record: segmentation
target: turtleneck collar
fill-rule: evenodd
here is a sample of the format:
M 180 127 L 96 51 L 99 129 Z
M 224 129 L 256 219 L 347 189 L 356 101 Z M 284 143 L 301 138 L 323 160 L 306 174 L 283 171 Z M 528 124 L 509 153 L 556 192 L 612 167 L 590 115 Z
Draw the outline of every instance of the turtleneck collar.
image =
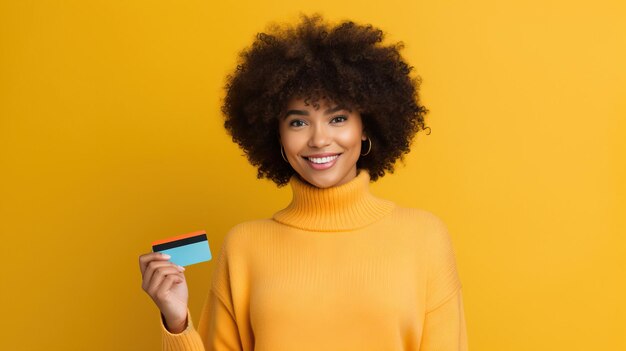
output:
M 375 197 L 369 191 L 370 176 L 367 170 L 359 170 L 357 176 L 345 184 L 328 188 L 318 188 L 304 181 L 296 174 L 292 176 L 289 183 L 292 189 L 293 195 L 291 203 L 284 209 L 274 214 L 273 219 L 283 224 L 310 231 L 343 231 L 352 230 L 364 227 L 377 221 L 391 212 L 395 206 L 393 202 Z

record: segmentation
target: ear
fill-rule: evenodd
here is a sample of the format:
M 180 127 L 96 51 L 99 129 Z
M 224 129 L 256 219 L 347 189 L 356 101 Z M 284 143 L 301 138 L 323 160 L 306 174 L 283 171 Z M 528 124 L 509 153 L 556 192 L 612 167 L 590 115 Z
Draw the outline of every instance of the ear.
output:
M 362 142 L 363 141 L 367 140 L 368 137 L 365 131 L 366 130 L 363 130 L 361 140 L 362 138 Z

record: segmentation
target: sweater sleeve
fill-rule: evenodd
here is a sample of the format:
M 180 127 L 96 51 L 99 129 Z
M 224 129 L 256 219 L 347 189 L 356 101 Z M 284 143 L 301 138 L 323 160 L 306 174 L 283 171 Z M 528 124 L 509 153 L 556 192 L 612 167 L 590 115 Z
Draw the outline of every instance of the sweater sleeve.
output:
M 230 291 L 229 271 L 226 250 L 226 246 L 224 245 L 217 260 L 211 287 L 201 312 L 197 330 L 193 327 L 193 323 L 189 310 L 187 314 L 188 322 L 187 328 L 183 332 L 176 334 L 170 333 L 166 328 L 161 317 L 162 351 L 233 351 L 242 349 L 240 338 L 233 307 L 232 299 L 226 297 L 231 295 L 220 291 Z
M 161 316 L 162 346 L 162 350 L 174 350 L 205 351 L 199 334 L 194 327 L 189 310 L 187 308 L 187 327 L 183 332 L 174 334 L 167 330 L 162 315 Z
M 420 351 L 467 351 L 468 345 L 464 309 L 462 297 L 462 291 L 458 290 L 453 296 L 434 310 L 426 314 L 425 319 Z
M 430 236 L 429 247 L 429 264 L 427 286 L 426 306 L 421 351 L 467 351 L 467 344 L 466 327 L 462 294 L 462 285 L 458 274 L 455 255 L 451 239 L 446 226 L 439 218 L 435 217 L 433 221 L 434 226 Z
M 462 286 L 458 273 L 454 250 L 451 239 L 446 226 L 440 218 L 433 216 L 433 227 L 429 236 L 428 249 L 428 270 L 426 300 L 426 313 L 430 312 L 436 309 L 451 298 Z

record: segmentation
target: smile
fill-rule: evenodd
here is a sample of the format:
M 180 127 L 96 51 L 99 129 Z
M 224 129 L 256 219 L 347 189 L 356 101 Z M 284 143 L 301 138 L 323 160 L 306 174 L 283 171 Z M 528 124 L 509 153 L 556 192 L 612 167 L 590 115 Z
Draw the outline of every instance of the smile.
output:
M 335 155 L 333 156 L 332 156 L 317 158 L 312 157 L 306 158 L 310 161 L 317 164 L 321 164 L 330 162 L 336 159 L 339 155 Z
M 309 162 L 307 162 L 313 169 L 320 170 L 324 170 L 332 167 L 336 162 L 336 161 L 340 155 L 340 154 L 335 155 L 322 157 L 303 157 Z

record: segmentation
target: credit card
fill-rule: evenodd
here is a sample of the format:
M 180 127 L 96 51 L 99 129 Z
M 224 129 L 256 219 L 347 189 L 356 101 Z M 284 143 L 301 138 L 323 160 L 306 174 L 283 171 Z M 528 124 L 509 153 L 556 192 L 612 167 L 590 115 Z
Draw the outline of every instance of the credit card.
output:
M 204 230 L 201 230 L 164 239 L 155 241 L 152 244 L 152 248 L 153 252 L 159 252 L 170 255 L 172 257 L 168 260 L 180 266 L 186 266 L 211 260 L 212 257 L 206 233 Z

